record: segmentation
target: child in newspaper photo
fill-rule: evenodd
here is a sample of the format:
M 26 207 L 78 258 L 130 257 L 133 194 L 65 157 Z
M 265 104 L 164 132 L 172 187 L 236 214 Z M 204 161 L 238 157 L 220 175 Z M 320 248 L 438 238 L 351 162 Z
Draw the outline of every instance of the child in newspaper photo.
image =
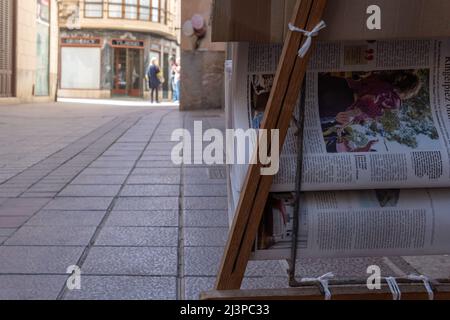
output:
M 328 153 L 363 152 L 388 152 L 392 150 L 430 148 L 438 143 L 438 136 L 431 113 L 429 89 L 429 70 L 391 70 L 387 71 L 328 73 L 320 73 L 318 90 L 319 112 L 325 141 Z
M 271 89 L 273 85 L 274 78 L 274 74 L 261 74 L 257 75 L 252 75 L 249 80 L 250 89 L 251 97 L 251 123 L 253 129 L 260 129 L 263 118 L 265 109 L 270 96 Z
M 263 119 L 265 110 L 269 99 L 275 76 L 274 74 L 258 74 L 249 76 L 249 80 L 250 104 L 250 123 L 252 129 L 260 129 L 262 124 Z M 294 135 L 297 136 L 298 132 L 297 119 L 298 117 L 295 113 L 291 122 L 291 126 L 295 129 Z

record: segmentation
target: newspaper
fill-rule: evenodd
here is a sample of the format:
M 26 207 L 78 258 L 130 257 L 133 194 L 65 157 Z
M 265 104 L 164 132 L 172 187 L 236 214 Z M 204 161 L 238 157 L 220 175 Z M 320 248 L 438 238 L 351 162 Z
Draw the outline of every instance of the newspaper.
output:
M 233 129 L 234 127 L 232 103 L 233 103 L 232 98 L 233 97 L 232 90 L 232 80 L 233 69 L 232 71 L 233 61 L 231 60 L 226 60 L 224 67 L 224 81 L 225 105 L 226 129 Z M 236 206 L 236 202 L 240 194 L 238 191 L 239 188 L 233 188 L 232 183 L 236 178 L 236 169 L 228 163 L 226 168 L 227 176 L 228 214 L 229 225 L 231 226 Z
M 442 189 L 404 189 L 406 190 L 346 191 L 308 192 L 303 195 L 298 238 L 298 256 L 304 258 L 358 257 L 395 256 L 411 256 L 448 254 L 450 250 L 450 217 L 448 210 L 450 190 Z M 262 259 L 284 259 L 290 257 L 291 239 L 293 227 L 294 201 L 288 197 L 281 197 L 278 202 L 273 200 L 274 205 L 271 213 L 273 221 L 270 232 L 273 234 L 272 245 L 267 246 L 264 251 L 256 251 L 255 257 Z
M 304 165 L 302 191 L 313 191 L 394 188 L 441 188 L 450 186 L 450 40 L 415 40 L 360 42 L 319 42 L 311 59 L 306 78 L 304 143 L 303 158 Z M 282 50 L 281 45 L 249 44 L 240 43 L 236 48 L 233 69 L 233 121 L 235 128 L 256 128 L 260 126 Z M 289 192 L 295 190 L 298 129 L 293 120 L 280 160 L 280 170 L 274 181 L 273 192 Z M 247 165 L 235 165 L 234 190 L 240 192 L 247 170 Z M 256 142 L 251 141 L 251 150 Z
M 254 259 L 289 259 L 294 215 L 299 214 L 298 257 L 344 257 L 430 255 L 450 254 L 450 216 L 448 212 L 450 191 L 450 169 L 450 40 L 441 40 L 414 40 L 363 42 L 336 42 L 318 43 L 309 66 L 306 79 L 302 191 L 310 191 L 303 194 L 299 213 L 294 212 L 294 199 L 285 194 L 295 191 L 298 129 L 295 122 L 299 112 L 295 113 L 280 160 L 280 171 L 275 178 L 272 197 L 276 199 L 268 223 L 263 221 L 262 227 L 269 227 L 257 241 Z M 233 101 L 230 105 L 234 128 L 259 128 L 275 76 L 282 49 L 279 45 L 241 44 L 234 47 L 233 62 Z M 236 203 L 249 166 L 243 165 L 232 165 L 231 186 Z M 256 141 L 250 141 L 250 150 L 254 147 Z

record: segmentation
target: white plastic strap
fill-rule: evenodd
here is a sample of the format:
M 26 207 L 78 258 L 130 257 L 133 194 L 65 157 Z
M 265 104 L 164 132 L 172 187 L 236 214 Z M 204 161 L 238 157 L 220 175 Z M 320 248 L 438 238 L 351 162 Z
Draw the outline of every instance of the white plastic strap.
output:
M 434 300 L 434 292 L 431 285 L 429 278 L 423 275 L 409 275 L 408 278 L 409 280 L 416 281 L 421 281 L 423 282 L 428 294 L 429 298 L 429 300 Z
M 333 279 L 334 278 L 334 274 L 331 272 L 316 278 L 304 278 L 300 281 L 303 282 L 319 282 L 321 285 L 324 291 L 325 295 L 325 300 L 331 300 L 332 296 L 331 292 L 329 289 L 329 280 Z
M 401 291 L 395 278 L 393 277 L 387 277 L 385 279 L 390 289 L 393 296 L 393 300 L 401 300 Z
M 306 54 L 309 50 L 311 46 L 312 42 L 312 37 L 314 37 L 318 35 L 320 30 L 325 29 L 326 25 L 324 21 L 321 21 L 317 26 L 312 29 L 314 30 L 309 31 L 299 28 L 290 23 L 289 26 L 289 30 L 293 32 L 300 32 L 304 34 L 307 37 L 303 45 L 300 49 L 298 53 L 299 57 L 304 58 Z

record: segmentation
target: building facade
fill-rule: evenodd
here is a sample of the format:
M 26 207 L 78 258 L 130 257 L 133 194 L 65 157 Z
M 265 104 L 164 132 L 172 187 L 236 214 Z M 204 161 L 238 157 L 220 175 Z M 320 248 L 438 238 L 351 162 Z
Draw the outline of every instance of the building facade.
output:
M 76 98 L 98 98 L 127 97 L 148 98 L 148 86 L 145 78 L 151 59 L 156 58 L 161 68 L 165 81 L 162 86 L 161 98 L 166 99 L 171 98 L 169 78 L 171 71 L 170 60 L 179 56 L 177 20 L 180 0 L 85 0 L 81 1 L 61 0 L 59 6 L 60 45 L 59 56 L 60 64 L 58 96 Z
M 0 0 L 0 103 L 37 102 L 51 101 L 55 99 L 57 84 L 58 60 L 58 8 L 56 0 Z

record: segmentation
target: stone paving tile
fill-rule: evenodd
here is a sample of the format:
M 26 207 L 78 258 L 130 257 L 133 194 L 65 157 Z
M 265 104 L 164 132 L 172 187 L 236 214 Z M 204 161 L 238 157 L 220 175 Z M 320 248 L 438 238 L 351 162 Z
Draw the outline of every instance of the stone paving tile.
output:
M 185 185 L 226 185 L 226 180 L 222 179 L 212 179 L 207 176 L 185 176 L 184 179 Z
M 136 157 L 140 155 L 141 153 L 141 151 L 108 151 L 102 154 L 105 156 L 126 156 L 124 157 L 136 156 Z
M 178 210 L 170 210 L 168 211 L 112 211 L 106 222 L 105 227 L 119 226 L 142 227 L 178 227 Z
M 148 158 L 146 157 L 163 156 L 169 156 L 170 158 L 172 150 L 171 149 L 167 149 L 165 150 L 153 150 L 147 151 L 143 153 L 143 157 Z
M 124 183 L 127 177 L 126 175 L 111 175 L 107 176 L 103 175 L 80 175 L 71 182 L 72 185 L 120 185 Z
M 152 138 L 152 142 L 171 142 L 171 136 L 169 135 L 154 135 Z
M 184 272 L 185 276 L 216 276 L 218 271 L 221 259 L 223 255 L 224 249 L 219 247 L 184 247 L 184 261 L 185 259 Z M 248 276 L 283 276 L 286 274 L 283 270 L 280 263 L 277 261 L 250 261 L 246 274 Z
M 137 162 L 136 167 L 137 168 L 181 168 L 181 165 L 177 165 L 167 161 L 149 161 L 141 160 Z
M 201 198 L 188 197 L 184 199 L 184 204 L 183 208 L 186 210 L 227 210 L 228 206 L 228 202 L 226 197 L 207 197 Z
M 112 197 L 96 197 L 88 198 L 66 197 L 60 197 L 53 200 L 43 209 L 50 210 L 57 210 L 80 211 L 103 210 L 107 210 L 113 199 Z
M 176 185 L 126 185 L 123 189 L 120 195 L 123 197 L 157 197 L 161 196 L 170 197 L 178 197 L 180 194 L 180 187 Z
M 184 196 L 187 197 L 227 197 L 227 186 L 224 184 L 220 184 L 218 185 L 186 185 L 182 188 L 184 188 Z
M 98 226 L 106 213 L 105 211 L 50 211 L 42 210 L 33 216 L 24 226 Z
M 208 247 L 206 246 L 215 247 L 221 247 L 225 246 L 228 236 L 229 232 L 229 228 L 196 228 L 188 227 L 184 229 L 184 245 L 187 247 Z
M 198 300 L 201 293 L 213 290 L 216 281 L 216 277 L 184 277 L 185 287 L 185 292 L 184 292 L 186 300 Z M 242 289 L 269 289 L 288 288 L 288 280 L 287 276 L 285 277 L 245 277 L 242 284 Z
M 30 246 L 34 245 L 61 246 L 87 246 L 89 243 L 96 229 L 95 227 L 65 226 L 24 226 L 17 231 L 12 237 L 8 239 L 4 245 L 13 246 L 21 246 L 26 245 Z
M 128 178 L 127 184 L 134 185 L 138 184 L 139 185 L 143 185 L 147 184 L 154 185 L 179 185 L 181 182 L 181 177 L 178 175 L 167 176 L 161 175 L 138 175 L 132 174 L 129 179 Z
M 139 248 L 134 247 L 92 247 L 82 268 L 83 274 L 88 275 L 139 275 L 162 276 L 177 276 L 177 248 L 147 248 L 143 247 Z
M 64 188 L 65 184 L 48 184 L 38 183 L 32 187 L 29 190 L 28 188 L 28 192 L 57 192 Z
M 0 236 L 0 245 L 1 245 L 9 238 L 6 237 Z
M 51 200 L 46 198 L 42 199 L 25 198 L 23 199 L 9 199 L 4 202 L 0 206 L 0 216 L 14 216 L 18 215 L 23 216 L 30 216 L 37 212 Z
M 0 275 L 0 300 L 56 300 L 60 292 L 67 280 L 67 276 L 51 275 Z
M 0 197 L 5 198 L 14 198 L 20 196 L 26 189 L 27 188 L 19 189 L 15 189 L 11 188 L 10 190 L 8 187 L 8 190 L 0 190 Z
M 3 237 L 8 237 L 12 235 L 17 229 L 18 228 L 0 228 L 0 236 Z
M 117 195 L 122 185 L 69 185 L 60 192 L 57 196 L 64 197 L 113 197 Z
M 25 192 L 19 197 L 22 198 L 52 198 L 56 196 L 58 194 L 55 192 L 38 192 L 40 193 L 32 192 Z
M 123 246 L 142 247 L 177 247 L 178 243 L 178 228 L 166 227 L 104 227 L 101 231 L 95 243 L 96 246 Z
M 131 160 L 125 161 L 117 161 L 109 160 L 111 161 L 105 160 L 96 160 L 88 167 L 91 168 L 132 168 L 136 162 Z
M 172 162 L 171 156 L 170 154 L 168 155 L 151 155 L 143 156 L 139 159 L 141 160 L 148 161 L 163 161 Z
M 223 253 L 223 248 L 210 247 L 206 248 L 199 247 L 197 248 L 191 247 L 184 248 L 184 276 L 216 276 Z
M 51 171 L 51 176 L 55 176 L 53 177 L 59 176 L 63 176 L 65 177 L 70 176 L 72 177 L 80 173 L 84 168 L 82 167 L 77 167 L 63 168 L 61 167 L 56 170 L 52 172 Z
M 209 177 L 209 172 L 211 168 L 210 166 L 199 166 L 197 167 L 188 167 L 184 168 L 183 173 L 186 177 Z
M 83 170 L 83 175 L 128 175 L 131 171 L 131 167 L 129 168 L 87 168 Z
M 82 290 L 77 290 L 69 291 L 65 297 L 66 300 L 174 300 L 177 298 L 176 277 L 151 277 L 135 276 L 131 277 L 123 276 L 84 276 L 82 282 Z
M 0 228 L 17 228 L 24 224 L 29 218 L 30 217 L 24 216 L 16 216 L 12 217 L 6 216 L 0 216 Z
M 227 211 L 223 210 L 185 210 L 183 214 L 184 226 L 187 227 L 229 227 L 229 224 L 227 215 Z
M 114 210 L 121 211 L 137 211 L 160 210 L 173 210 L 179 208 L 179 201 L 178 197 L 137 197 L 133 198 L 127 197 L 123 197 L 118 199 L 114 207 Z
M 83 251 L 84 247 L 57 247 L 53 246 L 49 247 L 42 247 L 20 246 L 16 247 L 12 246 L 0 246 L 0 274 L 66 274 L 68 266 L 76 265 Z
M 146 145 L 140 144 L 142 145 L 135 145 L 130 143 L 130 144 L 125 143 L 119 144 L 116 143 L 108 149 L 108 151 L 115 152 L 125 152 L 129 151 L 134 153 L 132 154 L 138 154 L 144 150 L 145 146 Z
M 181 168 L 137 168 L 133 170 L 133 175 L 156 175 L 154 176 L 163 175 L 167 175 L 171 176 L 180 175 L 181 173 Z
M 157 142 L 151 141 L 150 143 L 145 150 L 146 152 L 150 152 L 156 150 L 171 151 L 173 147 L 177 146 L 180 143 L 178 142 L 169 142 L 165 143 L 161 142 Z
M 138 156 L 102 156 L 96 159 L 99 161 L 123 161 L 127 162 L 129 161 L 136 162 L 136 160 L 140 157 Z
M 40 182 L 52 184 L 56 184 L 60 183 L 61 184 L 66 184 L 70 182 L 72 180 L 73 176 L 63 177 L 64 176 L 59 176 L 51 177 L 53 176 L 49 176 L 45 178 Z

